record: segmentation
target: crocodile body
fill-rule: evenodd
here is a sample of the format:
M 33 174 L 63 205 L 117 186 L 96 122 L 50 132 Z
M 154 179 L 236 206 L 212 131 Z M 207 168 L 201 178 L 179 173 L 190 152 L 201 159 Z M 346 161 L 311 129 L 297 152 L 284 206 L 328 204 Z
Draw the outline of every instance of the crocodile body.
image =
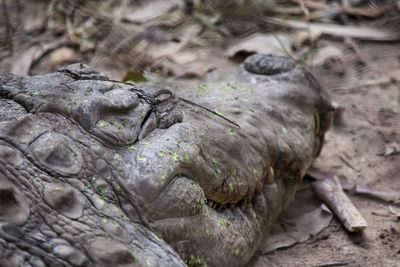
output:
M 52 74 L 28 77 L 9 75 L 0 76 L 0 266 L 186 266 L 241 266 L 248 262 L 257 249 L 263 235 L 270 227 L 284 207 L 292 200 L 297 185 L 322 147 L 324 133 L 329 125 L 332 110 L 328 96 L 312 77 L 288 59 L 266 55 L 252 55 L 234 73 L 204 82 L 193 88 L 180 84 L 148 84 L 136 85 L 112 81 L 82 64 L 70 65 Z M 197 105 L 181 99 L 193 100 Z

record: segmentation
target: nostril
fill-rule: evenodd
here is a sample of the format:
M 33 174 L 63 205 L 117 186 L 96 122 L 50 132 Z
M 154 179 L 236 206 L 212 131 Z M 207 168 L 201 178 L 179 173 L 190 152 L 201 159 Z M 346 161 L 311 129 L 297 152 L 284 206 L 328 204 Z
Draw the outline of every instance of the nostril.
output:
M 13 188 L 0 188 L 0 203 L 5 206 L 8 205 L 18 205 Z
M 284 73 L 293 70 L 296 66 L 295 62 L 285 57 L 268 54 L 256 54 L 251 56 L 250 56 L 245 60 L 244 65 L 245 69 L 249 72 L 256 74 L 265 75 L 275 75 Z

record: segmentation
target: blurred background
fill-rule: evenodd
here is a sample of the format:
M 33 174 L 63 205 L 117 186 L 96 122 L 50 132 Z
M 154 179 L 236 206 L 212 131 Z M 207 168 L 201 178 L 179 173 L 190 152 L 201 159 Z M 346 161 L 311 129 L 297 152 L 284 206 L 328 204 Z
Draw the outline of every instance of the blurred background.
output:
M 51 72 L 63 65 L 76 62 L 84 62 L 114 79 L 139 83 L 173 81 L 196 83 L 215 71 L 228 72 L 250 54 L 259 53 L 283 55 L 291 58 L 309 70 L 331 94 L 337 108 L 334 125 L 327 136 L 324 150 L 316 165 L 325 170 L 345 178 L 353 184 L 372 187 L 383 192 L 400 192 L 400 1 L 392 0 L 224 0 L 24 0 L 0 0 L 0 73 L 10 72 L 23 75 L 33 75 Z M 344 233 L 337 222 L 333 221 L 325 230 L 304 243 L 269 254 L 257 254 L 249 266 L 400 266 L 400 208 L 383 202 L 352 196 L 354 202 L 369 223 L 365 239 L 361 241 Z M 320 265 L 331 262 L 337 265 Z

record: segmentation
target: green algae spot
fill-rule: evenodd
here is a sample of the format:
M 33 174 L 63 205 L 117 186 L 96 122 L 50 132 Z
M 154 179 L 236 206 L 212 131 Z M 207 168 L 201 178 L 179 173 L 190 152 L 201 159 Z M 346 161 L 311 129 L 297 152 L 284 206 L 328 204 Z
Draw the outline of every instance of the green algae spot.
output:
M 235 135 L 236 131 L 235 133 L 234 129 L 231 128 L 229 131 L 229 135 L 231 136 Z
M 106 199 L 107 193 L 106 189 L 104 185 L 100 185 L 102 186 L 98 186 L 96 189 L 99 195 L 101 200 L 105 201 Z
M 195 203 L 193 206 L 193 214 L 196 214 L 201 212 L 203 208 L 203 201 L 202 201 L 198 203 Z
M 258 172 L 256 168 L 252 168 L 251 172 L 254 178 L 257 178 L 258 174 Z
M 287 134 L 288 132 L 287 128 L 282 126 L 282 129 L 283 133 Z
M 120 185 L 116 185 L 115 190 L 118 192 L 122 192 L 122 189 Z
M 231 89 L 233 89 L 233 88 L 230 82 L 220 82 L 219 87 L 219 88 L 221 91 L 225 91 L 225 92 Z
M 148 160 L 148 158 L 144 156 L 142 157 L 143 156 L 138 156 L 136 157 L 137 161 L 144 161 L 144 162 Z
M 130 252 L 128 252 L 128 254 L 131 260 L 131 263 L 136 262 L 139 260 L 135 257 L 137 256 L 135 256 Z
M 161 181 L 165 181 L 167 177 L 166 175 L 161 175 L 160 178 Z
M 218 221 L 218 223 L 222 226 L 227 227 L 231 224 L 228 220 L 224 218 L 220 218 Z
M 180 157 L 176 151 L 175 150 L 172 154 L 173 160 L 175 161 L 179 161 L 180 159 Z
M 127 125 L 128 121 L 126 120 L 121 121 L 117 120 L 110 120 L 110 122 L 108 122 L 119 130 L 123 129 Z
M 129 145 L 127 148 L 129 149 L 127 150 L 134 151 L 136 150 L 136 146 L 132 144 L 133 145 Z
M 29 93 L 33 96 L 37 96 L 41 95 L 39 91 L 34 90 Z
M 158 235 L 153 233 L 153 237 L 158 241 L 162 241 L 162 240 Z
M 120 154 L 116 153 L 115 153 L 113 157 L 113 159 L 118 161 L 122 161 L 122 158 Z
M 209 84 L 207 83 L 202 83 L 198 86 L 197 90 L 197 94 L 200 96 L 206 94 L 209 90 Z
M 240 256 L 240 249 L 238 248 L 236 248 L 234 252 L 234 253 L 236 256 Z
M 210 230 L 211 229 L 209 229 L 206 227 L 204 227 L 203 230 L 205 234 L 206 237 L 209 238 L 213 235 L 212 234 Z
M 161 150 L 162 151 L 160 151 L 157 153 L 160 158 L 163 158 L 165 156 L 165 152 Z
M 234 192 L 234 187 L 233 183 L 229 183 L 228 188 L 230 192 Z
M 190 161 L 190 157 L 186 154 L 184 157 L 184 161 L 185 163 L 189 163 Z
M 238 173 L 236 168 L 235 168 L 233 169 L 232 169 L 231 173 L 232 177 L 236 177 L 234 178 L 238 177 Z
M 201 192 L 203 192 L 203 190 L 200 185 L 196 182 L 193 182 L 191 183 L 194 190 Z M 206 202 L 205 203 L 206 205 Z
M 175 140 L 175 143 L 177 147 L 181 147 L 180 146 L 181 141 L 179 140 Z
M 252 216 L 255 220 L 257 217 L 257 216 L 254 210 L 252 210 L 251 213 Z
M 101 128 L 104 127 L 108 126 L 109 124 L 110 123 L 104 120 L 99 120 L 96 125 Z
M 185 260 L 185 263 L 190 267 L 206 267 L 208 266 L 205 260 L 201 259 L 199 256 L 195 256 L 191 255 L 189 259 Z

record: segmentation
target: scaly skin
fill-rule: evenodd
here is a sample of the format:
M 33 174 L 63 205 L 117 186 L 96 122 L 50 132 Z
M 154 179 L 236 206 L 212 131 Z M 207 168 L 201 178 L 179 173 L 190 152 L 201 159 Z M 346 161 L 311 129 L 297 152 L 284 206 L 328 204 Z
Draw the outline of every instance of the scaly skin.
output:
M 191 266 L 242 266 L 253 256 L 261 240 L 281 211 L 292 199 L 297 185 L 321 149 L 324 133 L 328 128 L 332 111 L 329 99 L 315 80 L 303 70 L 287 59 L 263 55 L 253 55 L 233 74 L 202 83 L 198 88 L 188 88 L 183 85 L 133 85 L 112 81 L 82 64 L 69 66 L 53 74 L 32 77 L 0 76 L 0 232 L 0 266 L 182 266 L 184 261 Z M 222 113 L 241 128 L 204 109 L 179 100 L 180 96 Z

